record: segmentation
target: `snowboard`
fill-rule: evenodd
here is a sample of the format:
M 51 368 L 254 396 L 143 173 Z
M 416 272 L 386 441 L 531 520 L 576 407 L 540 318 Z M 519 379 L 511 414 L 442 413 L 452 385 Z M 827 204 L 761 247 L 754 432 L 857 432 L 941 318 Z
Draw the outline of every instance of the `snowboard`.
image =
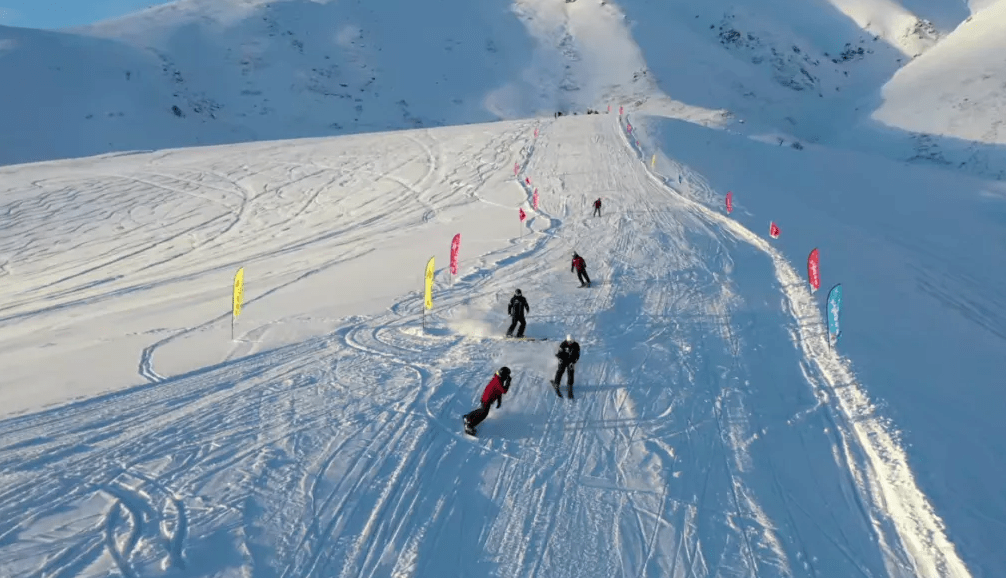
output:
M 477 437 L 476 431 L 473 427 L 469 426 L 467 422 L 464 417 L 462 419 L 464 432 L 469 435 L 473 437 Z
M 525 341 L 546 341 L 549 339 L 546 337 L 531 337 L 523 336 L 523 337 L 503 336 L 502 339 L 510 340 Z

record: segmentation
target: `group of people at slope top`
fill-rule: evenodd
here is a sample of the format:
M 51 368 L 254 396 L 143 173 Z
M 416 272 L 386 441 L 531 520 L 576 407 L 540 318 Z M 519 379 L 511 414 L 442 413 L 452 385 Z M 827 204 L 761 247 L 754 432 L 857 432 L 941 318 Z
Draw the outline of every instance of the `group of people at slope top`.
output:
M 477 435 L 476 427 L 488 417 L 492 404 L 496 404 L 497 409 L 501 407 L 502 397 L 509 391 L 512 381 L 512 374 L 509 367 L 503 365 L 494 375 L 483 391 L 480 406 L 463 416 L 464 429 L 466 433 L 473 436 Z M 554 355 L 559 359 L 558 366 L 554 379 L 550 383 L 558 397 L 562 398 L 560 384 L 564 372 L 567 376 L 567 397 L 573 400 L 574 368 L 580 357 L 580 348 L 578 343 L 572 339 L 571 335 L 567 335 L 565 340 L 560 344 L 558 352 Z

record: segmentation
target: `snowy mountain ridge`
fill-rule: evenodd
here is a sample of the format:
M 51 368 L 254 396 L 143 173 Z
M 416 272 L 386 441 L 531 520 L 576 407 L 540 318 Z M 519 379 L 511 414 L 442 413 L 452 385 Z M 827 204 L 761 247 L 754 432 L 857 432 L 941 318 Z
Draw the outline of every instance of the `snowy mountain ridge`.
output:
M 0 28 L 0 73 L 25 88 L 5 94 L 0 104 L 0 163 L 6 164 L 104 153 L 460 124 L 644 103 L 660 89 L 681 107 L 719 111 L 747 123 L 743 130 L 785 134 L 785 139 L 865 150 L 900 160 L 950 159 L 943 165 L 995 176 L 1006 167 L 996 144 L 1004 138 L 992 124 L 1004 98 L 991 75 L 985 90 L 955 80 L 954 53 L 977 62 L 975 54 L 996 54 L 999 40 L 994 33 L 975 43 L 974 26 L 1000 29 L 1005 2 L 973 2 L 969 5 L 941 0 L 838 0 L 820 5 L 792 0 L 775 0 L 757 8 L 730 0 L 601 3 L 611 18 L 625 20 L 642 53 L 627 67 L 620 48 L 602 64 L 584 55 L 594 53 L 589 25 L 577 22 L 585 6 L 566 2 L 515 3 L 499 0 L 475 5 L 457 0 L 426 5 L 385 0 L 375 3 L 302 0 L 212 2 L 181 0 L 110 21 L 60 33 Z M 887 111 L 912 108 L 888 100 L 894 95 L 916 93 L 918 82 L 943 87 L 944 100 L 983 103 L 978 107 L 947 109 L 919 123 Z M 896 88 L 915 76 L 912 87 Z M 957 49 L 932 50 L 942 43 Z
M 272 2 L 175 2 L 94 27 L 58 32 L 0 28 L 4 48 L 0 71 L 24 89 L 0 96 L 0 150 L 3 164 L 123 151 L 339 134 L 487 121 L 532 111 L 518 99 L 530 90 L 514 64 L 530 60 L 531 48 L 519 22 L 509 14 L 506 2 L 472 3 L 322 3 L 306 0 Z

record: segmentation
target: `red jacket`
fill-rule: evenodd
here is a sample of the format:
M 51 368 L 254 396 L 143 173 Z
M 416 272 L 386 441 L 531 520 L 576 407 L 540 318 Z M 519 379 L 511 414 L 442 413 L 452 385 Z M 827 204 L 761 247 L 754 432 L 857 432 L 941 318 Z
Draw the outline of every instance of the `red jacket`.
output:
M 483 404 L 492 404 L 494 401 L 499 406 L 503 394 L 507 392 L 509 387 L 509 380 L 505 386 L 497 373 L 494 376 L 485 389 L 481 400 Z
M 596 208 L 600 208 L 601 206 L 601 199 L 597 199 L 594 204 L 595 209 Z
M 571 271 L 575 268 L 576 270 L 583 271 L 585 268 L 585 262 L 583 258 L 578 256 L 574 258 L 573 257 Z

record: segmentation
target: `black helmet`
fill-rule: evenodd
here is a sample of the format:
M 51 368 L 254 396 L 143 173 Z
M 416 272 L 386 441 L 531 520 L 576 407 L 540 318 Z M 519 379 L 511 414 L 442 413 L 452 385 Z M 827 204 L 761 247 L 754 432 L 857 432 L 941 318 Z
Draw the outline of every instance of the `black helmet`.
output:
M 522 294 L 520 289 L 518 288 L 519 289 L 515 289 L 515 295 L 517 296 L 521 296 Z
M 498 370 L 497 375 L 498 375 L 502 378 L 506 378 L 510 376 L 510 370 L 507 366 L 503 366 Z
M 573 252 L 573 257 L 578 257 L 578 255 L 576 251 Z

